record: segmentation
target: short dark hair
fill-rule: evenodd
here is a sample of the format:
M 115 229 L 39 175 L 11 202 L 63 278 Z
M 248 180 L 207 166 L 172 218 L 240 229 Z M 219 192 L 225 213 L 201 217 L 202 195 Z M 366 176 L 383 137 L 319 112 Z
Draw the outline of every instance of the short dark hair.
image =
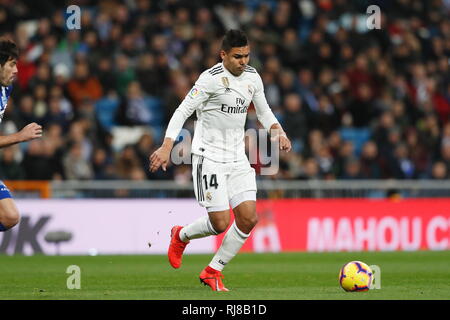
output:
M 0 39 L 0 66 L 4 66 L 6 62 L 12 59 L 16 59 L 17 60 L 19 56 L 19 51 L 17 45 L 12 41 L 8 39 Z
M 232 29 L 228 31 L 227 31 L 223 39 L 222 46 L 222 50 L 226 51 L 227 52 L 231 50 L 231 48 L 236 47 L 243 47 L 248 45 L 248 40 L 246 35 L 243 31 L 239 30 Z

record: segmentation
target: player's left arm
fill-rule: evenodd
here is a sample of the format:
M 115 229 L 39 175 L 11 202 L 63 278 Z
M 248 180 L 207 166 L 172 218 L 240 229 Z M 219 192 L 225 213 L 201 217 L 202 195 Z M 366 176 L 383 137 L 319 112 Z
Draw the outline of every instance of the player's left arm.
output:
M 270 136 L 272 141 L 278 141 L 279 143 L 280 150 L 285 150 L 283 151 L 289 152 L 291 149 L 291 143 L 289 139 L 283 129 L 279 123 L 274 123 L 270 128 Z
M 259 75 L 257 75 L 256 90 L 253 97 L 253 101 L 256 111 L 257 117 L 265 129 L 269 131 L 271 137 L 271 141 L 278 141 L 280 149 L 289 152 L 291 149 L 291 143 L 285 132 L 273 113 L 268 104 L 264 92 L 264 86 L 262 80 Z
M 179 133 L 185 122 L 192 113 L 203 105 L 209 98 L 212 92 L 213 88 L 211 84 L 212 80 L 212 76 L 205 70 L 200 76 L 193 87 L 182 102 L 175 111 L 170 120 L 168 125 L 163 143 L 150 157 L 150 172 L 156 172 L 161 166 L 164 172 L 169 162 L 170 154 L 175 141 L 179 134 Z
M 42 126 L 38 125 L 38 124 L 33 122 L 27 125 L 21 130 L 19 132 L 4 136 L 0 136 L 0 148 L 8 147 L 17 143 L 26 142 L 38 138 L 42 137 Z

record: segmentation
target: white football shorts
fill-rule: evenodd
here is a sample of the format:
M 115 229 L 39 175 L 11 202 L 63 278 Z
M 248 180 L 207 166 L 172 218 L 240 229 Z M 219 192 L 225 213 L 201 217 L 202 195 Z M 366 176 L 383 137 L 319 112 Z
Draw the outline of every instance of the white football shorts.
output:
M 207 212 L 228 210 L 231 204 L 232 209 L 244 201 L 251 200 L 256 201 L 256 193 L 257 189 L 255 171 L 250 165 L 247 159 L 241 161 L 224 163 L 216 162 L 199 155 L 192 154 L 192 170 L 194 190 L 196 198 L 199 204 L 209 210 Z

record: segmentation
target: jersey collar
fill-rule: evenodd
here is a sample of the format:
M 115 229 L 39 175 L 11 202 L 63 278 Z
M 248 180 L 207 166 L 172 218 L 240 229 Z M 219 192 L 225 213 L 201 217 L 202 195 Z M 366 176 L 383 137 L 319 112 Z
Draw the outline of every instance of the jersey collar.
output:
M 223 67 L 223 68 L 228 75 L 236 79 L 241 79 L 243 77 L 244 73 L 243 71 L 242 74 L 238 76 L 233 75 L 223 64 L 223 62 L 220 62 L 220 63 Z

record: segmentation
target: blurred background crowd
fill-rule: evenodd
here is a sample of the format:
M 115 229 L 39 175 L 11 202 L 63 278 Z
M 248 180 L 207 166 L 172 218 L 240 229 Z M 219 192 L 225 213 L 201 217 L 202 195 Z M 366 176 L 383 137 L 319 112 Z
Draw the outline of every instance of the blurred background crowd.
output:
M 9 134 L 34 121 L 44 126 L 44 138 L 0 150 L 0 178 L 6 180 L 170 179 L 189 181 L 191 173 L 188 165 L 170 166 L 167 172 L 149 173 L 148 157 L 161 143 L 170 117 L 201 73 L 218 62 L 222 35 L 230 28 L 240 28 L 247 32 L 251 43 L 251 65 L 258 70 L 264 82 L 267 101 L 293 142 L 293 152 L 281 155 L 280 171 L 275 176 L 259 176 L 258 179 L 448 179 L 450 172 L 450 0 L 417 1 L 413 0 L 370 1 L 358 0 L 313 0 L 187 1 L 183 0 L 73 1 L 50 1 L 0 0 L 0 34 L 15 39 L 20 49 L 19 76 L 0 128 L 2 134 Z M 81 7 L 81 30 L 66 29 L 66 8 L 73 3 Z M 381 29 L 368 30 L 366 9 L 371 3 L 381 7 Z M 259 128 L 254 111 L 249 110 L 247 128 Z M 195 118 L 193 116 L 184 126 L 192 131 Z

